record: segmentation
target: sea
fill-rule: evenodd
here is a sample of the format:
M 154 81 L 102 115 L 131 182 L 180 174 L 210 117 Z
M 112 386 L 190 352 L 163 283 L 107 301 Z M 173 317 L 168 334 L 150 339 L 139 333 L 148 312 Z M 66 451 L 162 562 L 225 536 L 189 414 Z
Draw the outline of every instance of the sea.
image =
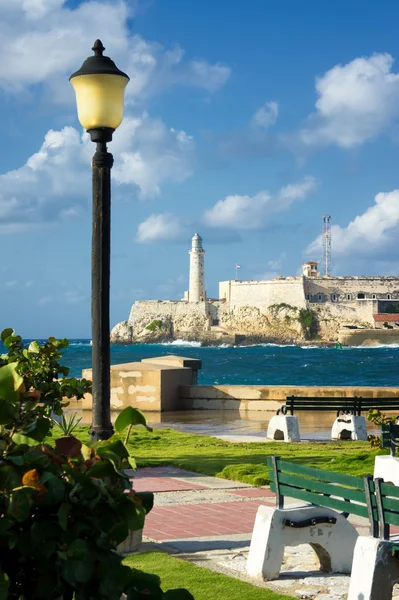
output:
M 230 346 L 202 347 L 199 342 L 188 342 L 177 340 L 170 343 L 123 346 L 111 346 L 111 363 L 116 364 L 139 361 L 143 358 L 148 358 L 167 355 L 179 355 L 202 360 L 202 367 L 198 379 L 199 384 L 271 385 L 374 386 L 399 386 L 399 345 L 389 345 L 334 348 L 308 345 L 304 346 L 267 344 L 248 346 Z M 63 364 L 71 369 L 70 376 L 80 377 L 83 368 L 91 368 L 91 341 L 84 339 L 74 339 L 63 353 Z

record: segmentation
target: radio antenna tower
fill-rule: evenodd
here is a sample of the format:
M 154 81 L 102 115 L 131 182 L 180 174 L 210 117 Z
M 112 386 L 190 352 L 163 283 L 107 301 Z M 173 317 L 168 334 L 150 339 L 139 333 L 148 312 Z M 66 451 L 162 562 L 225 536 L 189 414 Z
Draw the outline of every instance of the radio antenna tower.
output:
M 329 278 L 331 270 L 331 215 L 324 215 L 322 219 L 322 264 L 324 271 L 324 275 Z

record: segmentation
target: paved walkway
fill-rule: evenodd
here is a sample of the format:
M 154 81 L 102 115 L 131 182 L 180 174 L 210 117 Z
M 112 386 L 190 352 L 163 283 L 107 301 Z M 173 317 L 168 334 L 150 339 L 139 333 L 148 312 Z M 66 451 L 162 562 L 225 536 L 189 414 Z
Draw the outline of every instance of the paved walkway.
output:
M 155 491 L 155 506 L 146 519 L 143 548 L 156 546 L 202 566 L 251 582 L 255 585 L 268 588 L 302 598 L 321 600 L 346 600 L 350 577 L 343 575 L 327 575 L 320 572 L 315 554 L 308 545 L 287 549 L 280 578 L 272 582 L 258 582 L 246 577 L 245 566 L 255 518 L 259 504 L 275 507 L 275 495 L 267 488 L 256 488 L 249 485 L 202 475 L 171 467 L 139 469 L 133 478 L 135 491 Z M 368 534 L 367 521 L 359 517 L 349 518 L 361 534 Z M 298 503 L 288 500 L 287 505 Z M 398 594 L 393 600 L 399 600 Z

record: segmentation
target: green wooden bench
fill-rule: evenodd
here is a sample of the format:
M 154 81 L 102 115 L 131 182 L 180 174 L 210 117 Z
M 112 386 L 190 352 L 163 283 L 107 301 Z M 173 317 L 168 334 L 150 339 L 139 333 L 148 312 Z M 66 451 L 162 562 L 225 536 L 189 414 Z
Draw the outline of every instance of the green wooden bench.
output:
M 381 429 L 381 448 L 389 448 L 390 450 L 391 456 L 395 457 L 396 453 L 396 449 L 399 445 L 399 425 L 391 423 L 382 424 Z
M 336 412 L 336 418 L 332 426 L 331 435 L 331 439 L 338 439 L 367 440 L 367 435 L 366 420 L 359 414 L 359 403 L 361 399 L 355 396 L 351 397 L 318 397 L 298 396 L 292 395 L 286 397 L 285 403 L 282 407 L 278 409 L 276 414 L 269 422 L 267 434 L 267 438 L 272 439 L 283 439 L 286 441 L 300 441 L 299 423 L 295 413 L 302 411 L 315 411 Z
M 380 539 L 364 536 L 360 536 L 356 544 L 354 555 L 348 600 L 392 600 L 393 587 L 399 580 L 399 539 L 390 539 L 390 526 L 399 526 L 399 487 L 384 482 L 378 478 L 374 480 L 378 515 L 379 521 Z
M 326 571 L 349 573 L 351 569 L 353 554 L 358 535 L 356 528 L 346 519 L 351 514 L 368 519 L 370 534 L 375 539 L 379 533 L 378 512 L 372 476 L 362 478 L 301 465 L 285 461 L 278 457 L 269 457 L 267 461 L 270 473 L 271 489 L 276 495 L 276 508 L 271 510 L 268 506 L 259 506 L 252 536 L 246 571 L 251 575 L 265 579 L 278 579 L 285 547 L 308 543 L 313 547 L 320 561 L 321 570 Z M 284 497 L 296 499 L 308 504 L 300 507 L 284 507 Z
M 347 414 L 356 414 L 358 397 L 345 398 L 329 397 L 307 397 L 290 395 L 286 397 L 285 405 L 276 411 L 278 416 L 281 412 L 282 416 L 288 414 L 294 415 L 295 412 L 300 411 L 335 411 L 338 417 L 340 413 Z

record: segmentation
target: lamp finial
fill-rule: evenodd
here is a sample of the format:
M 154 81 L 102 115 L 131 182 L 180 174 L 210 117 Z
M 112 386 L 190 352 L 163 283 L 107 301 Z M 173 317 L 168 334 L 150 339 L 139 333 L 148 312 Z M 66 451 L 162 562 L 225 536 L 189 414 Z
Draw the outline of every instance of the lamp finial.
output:
M 101 40 L 97 39 L 94 43 L 92 50 L 93 50 L 96 57 L 100 57 L 102 56 L 105 49 L 105 48 L 102 43 Z

